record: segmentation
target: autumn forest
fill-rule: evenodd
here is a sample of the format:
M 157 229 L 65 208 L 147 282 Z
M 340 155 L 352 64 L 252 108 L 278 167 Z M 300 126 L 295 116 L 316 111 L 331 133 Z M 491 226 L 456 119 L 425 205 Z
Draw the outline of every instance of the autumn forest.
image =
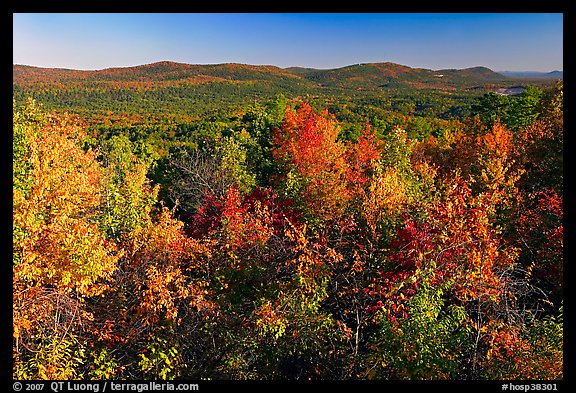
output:
M 233 65 L 202 69 L 167 63 L 130 70 L 92 71 L 46 70 L 14 65 L 13 158 L 13 370 L 14 379 L 217 380 L 394 380 L 563 379 L 563 87 L 561 81 L 511 81 L 481 68 L 449 73 L 443 78 L 391 64 L 363 65 L 324 73 L 302 69 L 286 70 Z M 523 85 L 521 94 L 498 94 L 498 88 Z

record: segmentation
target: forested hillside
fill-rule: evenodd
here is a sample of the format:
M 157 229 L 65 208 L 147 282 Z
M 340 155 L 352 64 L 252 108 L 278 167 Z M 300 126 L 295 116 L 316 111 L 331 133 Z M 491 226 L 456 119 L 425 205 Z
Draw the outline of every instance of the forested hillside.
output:
M 496 92 L 525 82 L 540 87 L 553 86 L 554 79 L 514 79 L 503 76 L 483 67 L 434 71 L 391 63 L 371 63 L 326 70 L 233 64 L 195 65 L 170 62 L 160 62 L 141 66 L 88 71 L 43 68 L 18 65 L 13 66 L 13 89 L 16 102 L 21 103 L 31 96 L 50 110 L 78 113 L 87 121 L 96 118 L 130 115 L 134 116 L 151 115 L 165 119 L 180 121 L 182 117 L 198 119 L 213 116 L 227 116 L 244 108 L 247 104 L 270 99 L 280 93 L 291 99 L 300 98 L 310 103 L 319 111 L 330 105 L 340 121 L 363 122 L 367 116 L 386 116 L 382 112 L 388 110 L 410 114 L 446 118 L 470 115 L 469 107 L 475 98 L 487 92 Z M 371 112 L 363 113 L 368 104 Z M 363 111 L 357 114 L 358 106 Z
M 49 70 L 14 65 L 13 162 L 13 378 L 17 379 L 274 379 L 297 380 L 563 379 L 563 84 L 533 83 L 517 96 L 500 95 L 490 90 L 507 84 L 487 68 L 435 71 L 430 80 L 449 80 L 441 86 L 424 79 L 428 71 L 384 63 L 352 67 L 370 69 L 364 74 L 347 70 L 286 69 L 237 65 L 193 66 L 161 62 L 140 68 L 96 71 Z M 392 78 L 391 73 L 412 75 L 401 80 Z

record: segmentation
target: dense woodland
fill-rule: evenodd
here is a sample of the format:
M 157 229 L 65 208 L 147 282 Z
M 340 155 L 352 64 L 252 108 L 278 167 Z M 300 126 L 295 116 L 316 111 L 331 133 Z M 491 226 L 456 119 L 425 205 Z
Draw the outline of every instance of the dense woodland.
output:
M 17 379 L 369 379 L 392 380 L 563 379 L 563 85 L 530 85 L 517 97 L 488 92 L 386 87 L 387 95 L 373 91 L 325 89 L 309 95 L 281 89 L 279 85 L 256 82 L 236 91 L 232 82 L 177 85 L 113 87 L 81 85 L 14 86 L 13 145 L 13 378 Z

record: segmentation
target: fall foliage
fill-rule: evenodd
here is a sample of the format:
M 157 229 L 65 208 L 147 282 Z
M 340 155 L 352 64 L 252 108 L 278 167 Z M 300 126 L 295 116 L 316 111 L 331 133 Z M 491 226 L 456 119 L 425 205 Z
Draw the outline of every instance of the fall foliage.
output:
M 18 379 L 466 379 L 563 379 L 563 256 L 562 85 L 544 93 L 532 91 L 501 113 L 492 108 L 494 97 L 484 97 L 481 115 L 464 121 L 436 123 L 446 127 L 423 138 L 411 136 L 401 124 L 378 130 L 378 120 L 359 124 L 354 138 L 347 138 L 340 122 L 328 110 L 318 111 L 306 101 L 281 99 L 248 108 L 232 125 L 215 122 L 194 129 L 195 140 L 177 139 L 177 126 L 171 139 L 143 139 L 135 126 L 130 133 L 99 135 L 74 115 L 46 113 L 33 99 L 13 109 L 13 378 Z

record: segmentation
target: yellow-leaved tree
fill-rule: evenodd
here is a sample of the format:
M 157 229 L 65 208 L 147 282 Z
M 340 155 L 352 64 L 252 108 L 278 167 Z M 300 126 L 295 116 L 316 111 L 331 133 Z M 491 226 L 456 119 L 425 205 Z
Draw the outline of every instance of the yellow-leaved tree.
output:
M 119 254 L 114 245 L 107 242 L 100 228 L 99 213 L 101 202 L 101 180 L 102 170 L 92 150 L 84 151 L 80 144 L 83 134 L 76 118 L 68 115 L 54 116 L 43 114 L 31 99 L 23 107 L 14 109 L 13 165 L 13 336 L 15 365 L 14 376 L 20 379 L 67 379 L 79 377 L 74 367 L 83 361 L 82 333 L 92 317 L 83 304 L 86 298 L 103 292 L 106 288 L 104 280 L 115 268 Z

